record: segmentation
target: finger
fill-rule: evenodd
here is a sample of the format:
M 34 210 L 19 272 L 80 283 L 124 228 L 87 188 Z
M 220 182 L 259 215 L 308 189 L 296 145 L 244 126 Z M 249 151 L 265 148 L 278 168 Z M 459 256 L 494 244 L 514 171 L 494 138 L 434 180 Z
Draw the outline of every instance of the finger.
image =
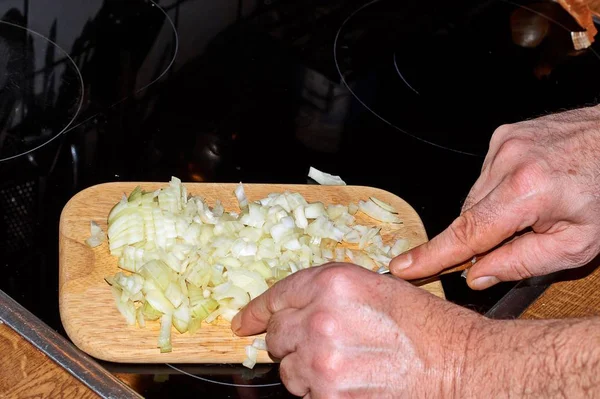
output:
M 320 271 L 316 268 L 301 270 L 276 283 L 266 291 L 251 301 L 232 319 L 231 328 L 235 334 L 241 336 L 257 334 L 265 331 L 269 320 L 273 314 L 286 308 L 303 308 L 310 302 L 316 293 L 314 284 L 310 284 L 310 279 Z
M 516 232 L 529 225 L 535 221 L 535 214 L 530 211 L 532 207 L 530 202 L 534 200 L 533 196 L 518 197 L 514 191 L 513 186 L 505 179 L 499 186 L 478 203 L 458 217 L 448 228 L 428 242 L 402 254 L 390 261 L 390 271 L 395 275 L 404 279 L 413 279 L 434 275 L 447 268 L 466 261 L 476 255 L 488 251 Z
M 304 364 L 303 360 L 297 352 L 292 352 L 281 360 L 279 368 L 280 378 L 287 390 L 293 395 L 301 397 L 308 397 L 305 395 L 310 395 L 310 390 L 307 381 L 308 376 L 307 376 L 301 372 L 309 370 L 308 365 Z
M 488 288 L 502 281 L 516 281 L 535 276 L 545 275 L 557 271 L 583 265 L 588 258 L 568 249 L 573 247 L 575 239 L 571 239 L 571 231 L 564 230 L 560 232 L 549 234 L 528 233 L 506 244 L 490 253 L 475 264 L 467 274 L 467 283 L 473 290 L 480 290 Z
M 304 340 L 302 335 L 304 334 L 303 323 L 304 316 L 302 310 L 287 308 L 273 314 L 270 319 L 267 328 L 267 333 L 265 337 L 267 347 L 270 354 L 276 358 L 282 359 L 289 354 L 296 351 L 298 345 Z

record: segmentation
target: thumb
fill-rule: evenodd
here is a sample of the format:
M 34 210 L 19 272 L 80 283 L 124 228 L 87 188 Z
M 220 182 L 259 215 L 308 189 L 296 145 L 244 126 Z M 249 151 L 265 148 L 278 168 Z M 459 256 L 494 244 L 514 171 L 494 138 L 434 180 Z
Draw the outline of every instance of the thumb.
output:
M 514 189 L 514 184 L 503 182 L 479 202 L 459 216 L 442 232 L 429 241 L 398 256 L 390 261 L 390 272 L 403 279 L 413 279 L 431 276 L 447 268 L 467 261 L 474 256 L 488 251 L 530 224 L 535 216 L 535 212 L 531 212 L 534 196 L 519 198 Z
M 579 266 L 585 263 L 576 261 L 578 254 L 570 249 L 568 243 L 573 241 L 565 239 L 568 231 L 563 231 L 557 233 L 547 234 L 540 234 L 532 232 L 525 234 L 489 253 L 470 268 L 467 275 L 467 283 L 473 290 L 483 290 L 503 281 L 516 281 L 536 276 L 545 275 L 560 270 Z

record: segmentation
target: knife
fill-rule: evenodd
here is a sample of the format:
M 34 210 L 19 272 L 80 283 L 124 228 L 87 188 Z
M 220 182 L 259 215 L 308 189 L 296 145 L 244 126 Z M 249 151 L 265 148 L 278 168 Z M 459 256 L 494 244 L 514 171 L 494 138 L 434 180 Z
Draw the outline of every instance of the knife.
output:
M 445 269 L 439 273 L 420 279 L 411 280 L 412 283 L 416 285 L 420 285 L 428 283 L 437 280 L 440 276 L 461 271 L 464 273 L 468 269 L 474 265 L 478 259 L 482 259 L 484 256 L 474 256 L 471 260 L 456 266 L 449 268 Z M 389 268 L 384 266 L 375 271 L 379 274 L 391 274 Z

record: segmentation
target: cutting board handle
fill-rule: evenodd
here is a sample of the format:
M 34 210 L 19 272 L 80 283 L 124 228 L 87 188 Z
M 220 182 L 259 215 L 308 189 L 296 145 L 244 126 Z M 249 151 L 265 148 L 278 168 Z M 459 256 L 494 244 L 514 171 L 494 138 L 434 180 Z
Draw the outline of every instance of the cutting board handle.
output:
M 60 285 L 59 289 L 66 284 L 88 276 L 94 272 L 96 263 L 94 249 L 89 247 L 85 243 L 81 243 L 75 240 L 60 234 L 59 237 L 60 242 L 59 251 L 59 265 L 77 262 L 80 266 L 76 268 L 68 268 L 60 267 L 59 273 L 60 275 Z

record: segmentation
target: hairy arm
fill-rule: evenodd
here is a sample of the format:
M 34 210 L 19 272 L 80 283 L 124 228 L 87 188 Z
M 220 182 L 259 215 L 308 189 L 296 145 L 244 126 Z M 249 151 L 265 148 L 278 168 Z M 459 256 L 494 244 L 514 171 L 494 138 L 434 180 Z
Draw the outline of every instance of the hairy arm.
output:
M 546 398 L 567 397 L 600 397 L 600 318 L 588 318 L 586 319 L 541 320 L 489 321 L 480 326 L 472 336 L 468 343 L 463 373 L 458 381 L 460 396 L 465 397 L 542 397 Z

